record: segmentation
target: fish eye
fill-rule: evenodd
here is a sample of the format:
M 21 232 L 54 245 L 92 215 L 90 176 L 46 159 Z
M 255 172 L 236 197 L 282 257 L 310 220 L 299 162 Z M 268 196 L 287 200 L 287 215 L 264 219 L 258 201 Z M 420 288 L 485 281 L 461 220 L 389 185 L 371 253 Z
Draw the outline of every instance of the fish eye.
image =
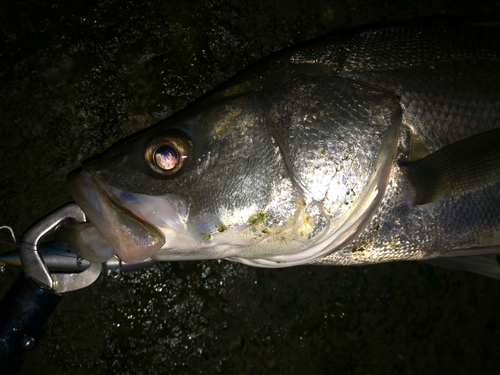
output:
M 145 153 L 145 157 L 151 169 L 155 172 L 165 176 L 168 176 L 173 174 L 179 170 L 185 162 L 188 157 L 190 148 L 188 142 L 181 138 L 171 137 L 160 137 L 153 140 L 148 146 Z
M 166 171 L 174 169 L 178 162 L 179 158 L 176 150 L 172 147 L 168 145 L 163 145 L 156 149 L 154 155 L 154 159 L 158 167 Z

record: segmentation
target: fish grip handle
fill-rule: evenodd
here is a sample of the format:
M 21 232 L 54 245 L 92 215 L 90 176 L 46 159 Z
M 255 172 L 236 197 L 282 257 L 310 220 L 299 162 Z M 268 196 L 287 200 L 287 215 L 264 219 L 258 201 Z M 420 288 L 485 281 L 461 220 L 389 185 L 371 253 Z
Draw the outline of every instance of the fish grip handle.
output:
M 102 264 L 98 263 L 91 263 L 89 267 L 83 271 L 78 273 L 51 273 L 40 255 L 38 248 L 41 239 L 54 230 L 65 221 L 71 219 L 81 222 L 85 222 L 85 214 L 77 204 L 70 203 L 53 212 L 38 222 L 25 232 L 21 240 L 20 249 L 20 255 L 23 269 L 26 276 L 33 280 L 43 288 L 51 291 L 55 293 L 64 293 L 84 288 L 94 283 L 101 274 Z

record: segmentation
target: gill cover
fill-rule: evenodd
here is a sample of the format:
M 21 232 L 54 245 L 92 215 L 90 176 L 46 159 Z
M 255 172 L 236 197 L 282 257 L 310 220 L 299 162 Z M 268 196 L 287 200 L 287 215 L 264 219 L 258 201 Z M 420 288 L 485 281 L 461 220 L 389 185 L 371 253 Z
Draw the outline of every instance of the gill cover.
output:
M 359 235 L 370 221 L 382 200 L 388 183 L 398 144 L 402 113 L 399 100 L 394 94 L 384 89 L 361 82 L 333 77 L 303 77 L 291 81 L 271 96 L 272 108 L 269 117 L 269 123 L 294 183 L 299 187 L 310 206 L 318 206 L 329 223 L 328 227 L 312 246 L 293 253 L 263 258 L 248 259 L 236 257 L 230 259 L 249 265 L 274 268 L 304 264 L 323 257 L 349 244 Z M 346 192 L 352 195 L 346 200 Z

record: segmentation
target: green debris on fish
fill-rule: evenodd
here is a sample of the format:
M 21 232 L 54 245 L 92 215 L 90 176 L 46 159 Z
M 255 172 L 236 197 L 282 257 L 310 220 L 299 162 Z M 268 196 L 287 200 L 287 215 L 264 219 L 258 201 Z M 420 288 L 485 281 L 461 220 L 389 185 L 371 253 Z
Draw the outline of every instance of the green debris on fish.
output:
M 100 258 L 92 251 L 92 261 L 107 260 L 110 247 L 124 262 L 133 263 L 152 257 L 159 260 L 227 259 L 261 267 L 285 267 L 303 264 L 358 265 L 404 260 L 443 260 L 453 257 L 481 257 L 483 266 L 459 266 L 495 277 L 493 254 L 500 253 L 500 76 L 500 43 L 498 37 L 484 29 L 443 29 L 411 26 L 343 32 L 301 48 L 285 51 L 250 68 L 180 112 L 150 128 L 109 148 L 101 157 L 86 163 L 69 177 L 71 194 L 109 246 Z M 84 259 L 89 251 L 87 243 L 78 250 Z

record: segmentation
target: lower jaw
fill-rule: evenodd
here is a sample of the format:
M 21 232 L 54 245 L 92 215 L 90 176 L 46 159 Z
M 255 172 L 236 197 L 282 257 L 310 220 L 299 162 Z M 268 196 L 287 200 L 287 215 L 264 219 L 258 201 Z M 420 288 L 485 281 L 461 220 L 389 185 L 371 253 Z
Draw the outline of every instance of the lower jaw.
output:
M 83 170 L 78 170 L 68 176 L 70 190 L 76 202 L 83 210 L 92 224 L 89 224 L 85 227 L 73 227 L 62 234 L 67 238 L 67 242 L 71 241 L 77 253 L 90 261 L 104 261 L 116 254 L 125 262 L 131 264 L 140 262 L 157 253 L 165 244 L 164 236 L 155 226 L 141 219 L 125 208 L 120 203 L 115 201 L 108 191 L 103 187 L 96 183 L 89 173 Z
M 84 223 L 65 225 L 57 229 L 55 236 L 56 241 L 66 244 L 81 257 L 92 263 L 103 263 L 105 262 L 116 254 L 114 250 L 109 244 L 108 242 L 91 222 Z

